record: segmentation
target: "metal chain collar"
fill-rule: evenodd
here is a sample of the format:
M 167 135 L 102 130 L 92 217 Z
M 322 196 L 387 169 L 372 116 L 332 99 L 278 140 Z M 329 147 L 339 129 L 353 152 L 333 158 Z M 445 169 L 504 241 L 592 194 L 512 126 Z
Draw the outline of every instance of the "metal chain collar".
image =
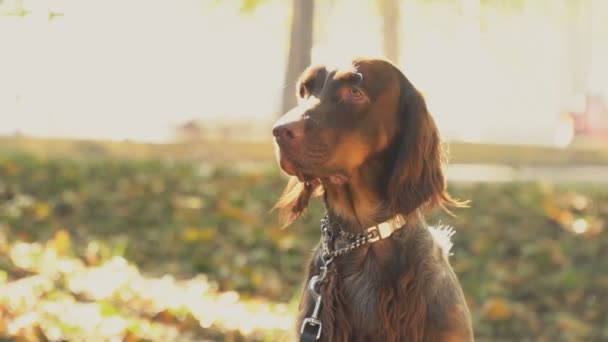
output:
M 367 231 L 362 233 L 356 234 L 344 231 L 340 226 L 339 235 L 352 241 L 347 246 L 334 250 L 332 245 L 333 239 L 329 215 L 326 211 L 325 217 L 321 220 L 322 242 L 323 252 L 322 256 L 324 261 L 329 258 L 333 258 L 347 253 L 366 244 L 376 241 L 379 232 L 376 230 Z

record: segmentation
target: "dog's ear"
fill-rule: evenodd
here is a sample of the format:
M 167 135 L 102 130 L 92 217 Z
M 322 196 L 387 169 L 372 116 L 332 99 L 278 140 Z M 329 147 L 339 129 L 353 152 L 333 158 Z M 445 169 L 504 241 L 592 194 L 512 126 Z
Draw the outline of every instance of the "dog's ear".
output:
M 314 180 L 305 183 L 301 182 L 295 177 L 290 177 L 289 181 L 281 196 L 273 209 L 279 209 L 279 216 L 284 228 L 288 226 L 304 212 L 307 207 L 311 197 L 315 194 L 315 190 L 320 187 L 318 180 Z
M 429 210 L 438 206 L 449 212 L 448 206 L 464 206 L 464 203 L 455 200 L 448 194 L 446 182 L 442 170 L 444 155 L 438 130 L 432 117 L 428 111 L 424 98 L 419 92 L 400 71 L 396 70 L 399 74 L 400 96 L 398 115 L 399 125 L 399 132 L 393 147 L 394 153 L 394 164 L 390 172 L 388 180 L 388 192 L 391 211 L 407 215 L 419 208 Z

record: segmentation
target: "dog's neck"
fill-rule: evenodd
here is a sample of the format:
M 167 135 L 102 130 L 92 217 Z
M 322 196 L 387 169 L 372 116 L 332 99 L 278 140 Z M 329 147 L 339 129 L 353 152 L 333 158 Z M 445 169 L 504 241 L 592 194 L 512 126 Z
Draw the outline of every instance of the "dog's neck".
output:
M 387 166 L 382 163 L 382 157 L 367 162 L 356 171 L 349 174 L 348 182 L 341 184 L 332 183 L 329 179 L 321 179 L 324 190 L 324 200 L 330 219 L 339 224 L 334 226 L 352 233 L 362 233 L 369 227 L 374 226 L 391 219 L 403 213 L 392 212 L 388 207 L 387 178 L 386 170 Z M 365 262 L 373 261 L 374 264 L 379 263 L 380 267 L 390 261 L 394 246 L 389 239 L 383 239 L 363 246 L 352 251 L 343 271 L 349 274 L 361 270 Z M 411 217 L 405 217 L 407 226 L 414 223 Z
M 353 233 L 359 233 L 369 227 L 380 223 L 392 218 L 399 213 L 394 213 L 389 210 L 387 194 L 379 190 L 387 186 L 381 182 L 385 182 L 386 177 L 383 173 L 385 167 L 379 159 L 369 161 L 356 170 L 350 173 L 348 181 L 342 184 L 336 184 L 327 179 L 321 179 L 324 190 L 324 196 L 325 204 L 331 216 L 337 217 L 343 224 L 343 228 Z

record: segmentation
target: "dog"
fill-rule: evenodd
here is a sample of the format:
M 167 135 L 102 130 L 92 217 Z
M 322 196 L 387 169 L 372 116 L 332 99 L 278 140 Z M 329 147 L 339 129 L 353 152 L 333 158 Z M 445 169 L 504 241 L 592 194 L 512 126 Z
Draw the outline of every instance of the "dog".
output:
M 448 261 L 452 229 L 426 226 L 423 214 L 437 207 L 447 210 L 467 204 L 450 197 L 442 170 L 444 159 L 439 132 L 421 94 L 395 65 L 384 59 L 358 58 L 341 67 L 311 66 L 302 73 L 296 86 L 297 106 L 279 118 L 272 128 L 279 165 L 291 178 L 276 206 L 285 224 L 289 224 L 305 211 L 311 197 L 320 196 L 324 202 L 327 212 L 321 223 L 321 240 L 310 261 L 296 326 L 300 341 L 388 341 L 460 342 L 474 340 L 470 314 L 462 289 Z

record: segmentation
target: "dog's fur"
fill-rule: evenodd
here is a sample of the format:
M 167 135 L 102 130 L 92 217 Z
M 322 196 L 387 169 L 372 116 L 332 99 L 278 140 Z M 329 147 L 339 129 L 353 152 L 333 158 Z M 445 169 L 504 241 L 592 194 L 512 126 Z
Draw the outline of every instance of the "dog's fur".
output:
M 450 232 L 445 230 L 428 230 L 420 214 L 436 207 L 446 208 L 463 205 L 448 195 L 442 169 L 443 155 L 438 131 L 422 96 L 397 67 L 385 60 L 360 58 L 343 68 L 332 68 L 322 65 L 309 67 L 301 76 L 297 88 L 298 106 L 279 119 L 273 130 L 281 167 L 292 177 L 277 205 L 287 225 L 305 210 L 311 195 L 322 195 L 335 230 L 338 225 L 347 231 L 357 233 L 397 215 L 402 215 L 407 223 L 390 237 L 362 247 L 335 259 L 330 266 L 328 278 L 322 287 L 323 305 L 320 316 L 323 326 L 321 341 L 343 342 L 352 341 L 473 341 L 470 316 L 461 287 L 447 259 Z M 311 314 L 314 303 L 305 289 L 302 296 L 298 329 L 303 318 Z M 319 272 L 321 249 L 318 245 L 308 267 L 308 279 Z

